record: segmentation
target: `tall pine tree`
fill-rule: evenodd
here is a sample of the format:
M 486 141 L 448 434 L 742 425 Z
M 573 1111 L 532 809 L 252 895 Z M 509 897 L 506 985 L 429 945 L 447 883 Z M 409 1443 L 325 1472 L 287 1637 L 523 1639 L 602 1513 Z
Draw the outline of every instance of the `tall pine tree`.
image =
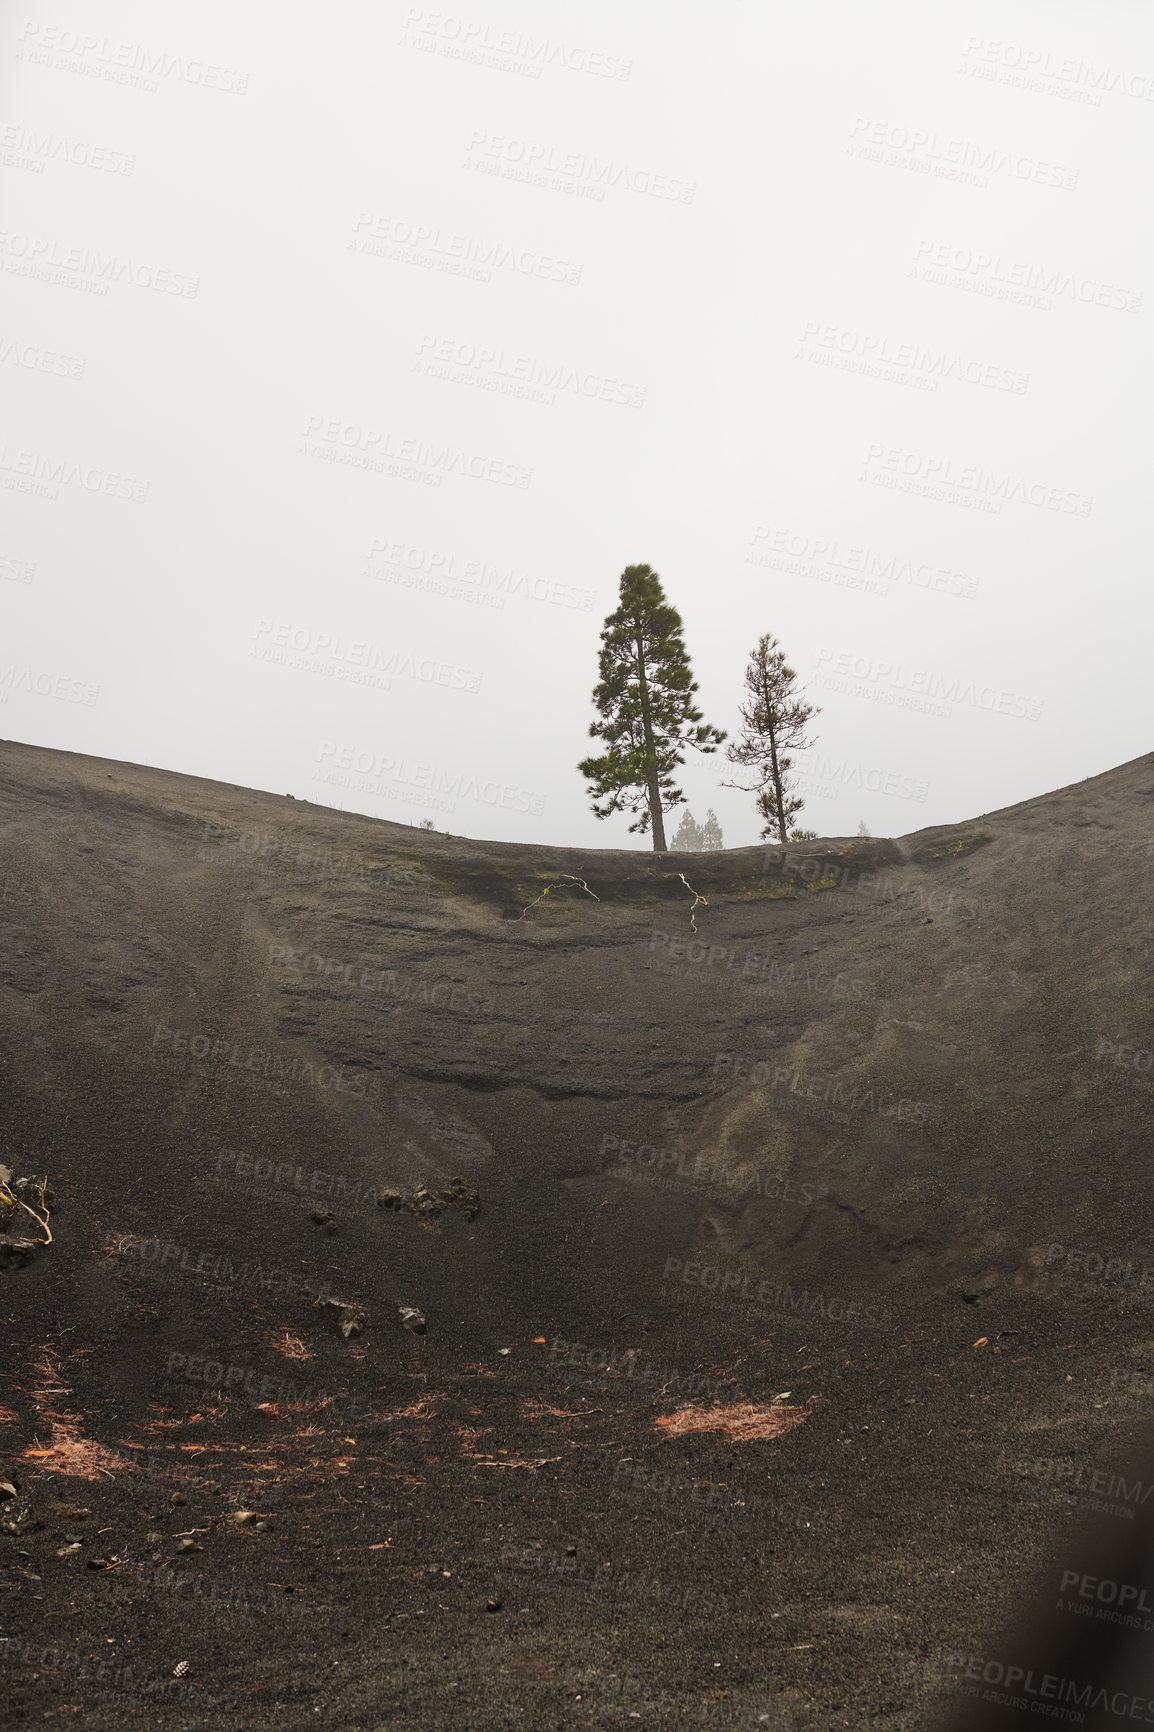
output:
M 673 784 L 673 771 L 684 762 L 686 745 L 707 754 L 714 752 L 727 735 L 707 724 L 691 698 L 697 688 L 682 639 L 682 618 L 667 601 L 658 574 L 646 563 L 625 568 L 620 579 L 619 607 L 604 621 L 599 662 L 600 679 L 592 698 L 601 719 L 589 725 L 590 736 L 604 740 L 608 749 L 602 756 L 585 758 L 577 767 L 587 780 L 595 814 L 599 819 L 625 809 L 637 815 L 630 832 L 652 831 L 654 851 L 667 851 L 662 810 L 684 802 L 684 793 Z
M 806 749 L 812 743 L 802 738 L 808 721 L 821 710 L 804 702 L 795 691 L 796 671 L 786 664 L 785 655 L 772 634 L 764 634 L 752 652 L 745 674 L 747 701 L 739 708 L 744 724 L 743 737 L 726 748 L 728 761 L 752 770 L 756 779 L 753 789 L 736 783 L 726 785 L 757 793 L 757 807 L 764 821 L 761 837 L 785 842 L 792 837 L 809 839 L 814 833 L 791 828 L 805 801 L 791 791 L 791 751 Z

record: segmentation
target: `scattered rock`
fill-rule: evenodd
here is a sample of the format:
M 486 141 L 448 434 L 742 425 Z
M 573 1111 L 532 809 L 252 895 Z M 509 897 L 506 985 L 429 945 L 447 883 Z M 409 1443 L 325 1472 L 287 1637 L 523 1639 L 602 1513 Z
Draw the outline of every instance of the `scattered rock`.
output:
M 18 1494 L 17 1489 L 11 1482 L 5 1481 L 0 1481 L 0 1499 L 8 1499 L 15 1498 Z
M 54 1210 L 57 1205 L 56 1193 L 48 1186 L 46 1177 L 39 1179 L 27 1177 L 12 1179 L 8 1187 L 12 1195 L 21 1202 L 42 1214 Z
M 111 1559 L 103 1557 L 100 1558 L 90 1557 L 87 1560 L 87 1567 L 96 1570 L 108 1569 L 111 1565 Z
M 312 1211 L 310 1215 L 311 1221 L 323 1227 L 330 1233 L 336 1232 L 338 1224 L 334 1215 L 329 1211 L 318 1208 Z
M 473 1220 L 480 1211 L 480 1200 L 477 1192 L 468 1185 L 463 1178 L 455 1177 L 449 1180 L 448 1186 L 443 1193 L 445 1203 L 460 1210 L 466 1220 Z
M 498 1598 L 490 1598 L 486 1604 L 486 1612 L 499 1612 L 502 1608 L 502 1601 Z
M 64 1557 L 74 1554 L 81 1549 L 81 1542 L 76 1541 L 66 1545 L 62 1548 L 58 1549 L 56 1553 L 57 1557 Z
M 184 1554 L 203 1551 L 204 1547 L 197 1543 L 190 1537 L 186 1537 L 179 1540 L 176 1549 L 178 1553 Z
M 257 1517 L 256 1512 L 249 1510 L 239 1510 L 233 1513 L 233 1520 L 241 1524 L 250 1524 L 256 1522 Z
M 388 1191 L 378 1196 L 378 1207 L 392 1211 L 401 1211 L 404 1206 L 404 1199 L 400 1192 Z
M 346 1340 L 356 1338 L 363 1333 L 367 1316 L 365 1307 L 335 1298 L 329 1297 L 315 1302 L 314 1307 L 321 1310 L 338 1327 Z
M 37 1531 L 43 1527 L 44 1523 L 40 1518 L 31 1515 L 27 1515 L 22 1518 L 3 1523 L 3 1531 L 16 1536 L 20 1536 Z
M 422 1220 L 436 1219 L 442 1212 L 442 1203 L 425 1184 L 420 1184 L 410 1199 L 409 1206 L 413 1214 Z
M 422 1312 L 415 1307 L 402 1304 L 398 1304 L 398 1314 L 401 1324 L 412 1332 L 419 1334 L 424 1334 L 427 1327 L 426 1320 Z
M 31 1262 L 39 1247 L 37 1242 L 23 1238 L 10 1240 L 0 1238 L 0 1268 L 23 1268 Z

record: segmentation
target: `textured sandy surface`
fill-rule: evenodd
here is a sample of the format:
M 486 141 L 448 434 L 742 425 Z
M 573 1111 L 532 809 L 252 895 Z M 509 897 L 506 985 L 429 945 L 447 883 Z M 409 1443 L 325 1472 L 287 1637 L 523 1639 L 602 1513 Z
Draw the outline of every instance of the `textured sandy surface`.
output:
M 690 857 L 470 842 L 178 775 L 10 744 L 0 748 L 0 1159 L 16 1174 L 47 1174 L 58 1198 L 51 1247 L 0 1277 L 5 1362 L 0 1463 L 19 1495 L 0 1507 L 1 1683 L 6 1717 L 104 1726 L 503 1726 L 941 1727 L 949 1715 L 950 1656 L 990 1653 L 1009 1609 L 1047 1576 L 1071 1511 L 1133 1497 L 1108 1476 L 1154 1404 L 1151 891 L 1154 881 L 1154 759 L 1004 811 L 891 841 L 836 841 Z M 481 1211 L 381 1206 L 460 1177 Z M 364 1332 L 347 1340 L 313 1302 L 328 1293 L 368 1309 Z M 688 1407 L 738 1415 L 710 1431 L 677 1414 Z M 424 1334 L 401 1327 L 399 1304 L 424 1313 Z

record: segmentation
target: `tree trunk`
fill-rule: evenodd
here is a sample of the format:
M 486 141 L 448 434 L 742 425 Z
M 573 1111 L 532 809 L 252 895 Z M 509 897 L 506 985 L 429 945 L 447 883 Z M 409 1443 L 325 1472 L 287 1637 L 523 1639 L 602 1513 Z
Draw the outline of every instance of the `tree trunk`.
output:
M 781 774 L 778 763 L 772 705 L 770 701 L 766 682 L 763 677 L 763 689 L 762 693 L 766 716 L 766 728 L 770 745 L 771 769 L 777 804 L 779 834 L 780 842 L 784 845 L 787 841 L 784 801 Z
M 668 850 L 664 829 L 656 757 L 651 724 L 648 688 L 646 678 L 641 632 L 635 639 L 645 750 L 649 766 L 646 778 L 654 851 L 664 852 Z
M 654 850 L 662 852 L 667 851 L 657 774 L 654 768 L 647 777 L 648 798 L 652 829 Z

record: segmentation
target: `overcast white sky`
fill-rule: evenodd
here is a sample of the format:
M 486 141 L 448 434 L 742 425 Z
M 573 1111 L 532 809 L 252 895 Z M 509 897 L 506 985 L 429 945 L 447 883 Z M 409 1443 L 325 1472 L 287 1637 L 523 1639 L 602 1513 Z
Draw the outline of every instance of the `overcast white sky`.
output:
M 1146 211 L 1154 154 L 1154 15 L 1137 0 L 1068 4 L 581 5 L 485 3 L 450 12 L 406 4 L 154 6 L 58 2 L 10 10 L 0 30 L 3 320 L 0 736 L 222 779 L 475 837 L 648 848 L 623 815 L 598 823 L 574 765 L 588 753 L 599 634 L 626 563 L 650 562 L 682 617 L 705 718 L 734 733 L 747 655 L 761 632 L 774 632 L 819 705 L 805 819 L 819 834 L 895 834 L 996 809 L 1150 751 L 1149 397 L 1154 241 Z M 758 839 L 753 797 L 718 787 L 729 766 L 690 752 L 681 780 L 697 818 L 714 806 L 728 847 Z

